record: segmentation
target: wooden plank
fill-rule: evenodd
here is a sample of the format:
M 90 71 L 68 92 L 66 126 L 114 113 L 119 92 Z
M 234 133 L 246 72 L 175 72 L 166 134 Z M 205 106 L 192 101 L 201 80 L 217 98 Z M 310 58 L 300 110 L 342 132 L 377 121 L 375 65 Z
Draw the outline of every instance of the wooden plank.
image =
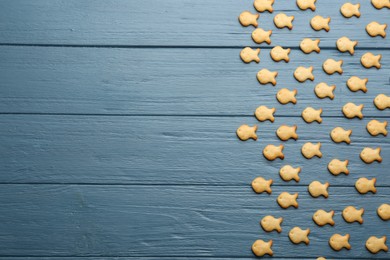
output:
M 200 0 L 196 1 L 186 0 L 181 1 L 173 0 L 159 1 L 147 0 L 141 1 L 113 0 L 88 0 L 82 1 L 72 0 L 66 1 L 56 0 L 50 1 L 6 0 L 0 2 L 2 13 L 0 20 L 0 43 L 47 44 L 131 45 L 208 46 L 241 46 L 253 44 L 251 37 L 253 27 L 245 28 L 238 23 L 237 18 L 240 13 L 245 10 L 255 11 L 253 7 L 253 0 L 240 1 L 234 0 Z M 273 30 L 273 43 L 288 46 L 298 46 L 302 37 L 320 38 L 323 46 L 333 47 L 339 37 L 346 36 L 359 41 L 359 47 L 389 47 L 389 39 L 373 38 L 367 35 L 364 28 L 370 22 L 374 20 L 383 23 L 389 23 L 387 9 L 377 10 L 367 1 L 361 1 L 361 10 L 362 16 L 358 19 L 346 19 L 340 13 L 339 9 L 343 2 L 337 0 L 317 1 L 317 12 L 299 10 L 294 1 L 278 1 L 274 4 L 275 14 L 264 13 L 260 15 L 259 23 L 261 27 Z M 311 18 L 316 14 L 332 17 L 330 33 L 313 31 L 309 24 Z M 273 23 L 273 15 L 280 12 L 295 16 L 293 31 L 286 29 L 277 29 Z
M 255 177 L 260 176 L 274 179 L 276 185 L 295 185 L 295 183 L 286 183 L 278 177 L 279 169 L 286 164 L 302 167 L 300 185 L 306 185 L 315 180 L 329 181 L 333 185 L 343 185 L 352 186 L 359 177 L 376 178 L 379 186 L 390 186 L 390 175 L 385 173 L 390 166 L 390 143 L 387 137 L 371 137 L 364 127 L 370 119 L 356 120 L 349 120 L 341 118 L 326 118 L 322 124 L 306 124 L 301 118 L 276 118 L 275 123 L 259 123 L 258 141 L 240 142 L 235 135 L 236 128 L 244 123 L 257 124 L 256 118 L 250 117 L 148 117 L 45 116 L 2 115 L 0 119 L 0 173 L 0 183 L 76 183 L 129 184 L 184 184 L 235 185 L 248 186 Z M 267 161 L 262 155 L 262 149 L 268 144 L 278 144 L 283 143 L 275 136 L 275 131 L 281 124 L 298 125 L 299 140 L 285 142 L 285 160 Z M 328 173 L 327 165 L 332 158 L 350 159 L 349 168 L 351 172 L 349 176 L 334 176 Z M 307 141 L 322 142 L 323 158 L 307 160 L 300 153 L 301 146 Z M 366 147 L 382 147 L 383 162 L 367 165 L 360 160 L 359 155 L 362 149 Z M 352 129 L 351 144 L 337 144 L 330 141 L 329 133 L 336 126 Z
M 249 187 L 173 186 L 119 186 L 41 185 L 1 185 L 0 194 L 0 231 L 0 254 L 11 256 L 27 255 L 32 256 L 157 256 L 252 257 L 250 247 L 254 240 L 261 238 L 274 240 L 275 257 L 307 257 L 314 258 L 321 255 L 331 258 L 343 257 L 350 258 L 362 257 L 366 258 L 373 257 L 364 247 L 365 240 L 372 235 L 380 236 L 390 233 L 390 226 L 376 215 L 376 208 L 389 200 L 390 188 L 380 188 L 377 195 L 356 196 L 354 188 L 329 187 L 330 197 L 326 199 L 315 199 L 310 196 L 304 187 L 277 187 L 271 196 L 254 194 Z M 269 214 L 284 217 L 282 234 L 269 234 L 262 231 L 258 223 L 261 218 Z M 312 213 L 319 208 L 332 209 L 336 211 L 334 227 L 317 227 L 311 220 Z M 351 234 L 351 251 L 334 252 L 328 245 L 328 238 L 335 232 Z M 299 209 L 282 210 L 275 201 L 279 193 L 286 190 L 299 193 Z M 364 224 L 349 224 L 342 220 L 341 211 L 348 205 L 365 208 Z M 288 231 L 295 226 L 311 229 L 310 245 L 293 245 L 288 238 Z M 389 253 L 381 252 L 374 257 L 385 259 L 389 257 Z
M 276 106 L 278 115 L 300 116 L 302 110 L 308 106 L 323 107 L 323 116 L 342 116 L 341 108 L 347 101 L 365 105 L 364 114 L 368 116 L 390 116 L 389 111 L 380 111 L 375 108 L 372 102 L 375 96 L 382 92 L 389 95 L 390 81 L 390 50 L 372 52 L 383 55 L 381 69 L 364 69 L 360 64 L 359 59 L 366 51 L 358 50 L 355 57 L 333 50 L 324 50 L 318 55 L 305 55 L 299 50 L 292 50 L 290 63 L 274 63 L 269 56 L 269 50 L 262 50 L 260 64 L 244 64 L 239 58 L 239 49 L 157 49 L 74 48 L 6 47 L 0 47 L 0 59 L 4 62 L 0 64 L 0 113 L 68 113 L 84 114 L 191 115 L 252 115 L 259 105 Z M 259 85 L 256 78 L 257 71 L 265 67 L 279 72 L 277 87 Z M 322 81 L 336 85 L 335 100 L 321 100 L 316 97 L 313 90 L 315 85 Z M 354 75 L 369 78 L 368 93 L 355 93 L 348 90 L 345 84 L 348 78 Z M 275 98 L 276 91 L 284 87 L 298 90 L 297 105 L 280 105 Z M 295 68 L 304 65 L 314 65 L 315 82 L 298 83 L 292 75 Z M 322 64 L 327 58 L 344 59 L 344 74 L 328 76 L 321 68 Z

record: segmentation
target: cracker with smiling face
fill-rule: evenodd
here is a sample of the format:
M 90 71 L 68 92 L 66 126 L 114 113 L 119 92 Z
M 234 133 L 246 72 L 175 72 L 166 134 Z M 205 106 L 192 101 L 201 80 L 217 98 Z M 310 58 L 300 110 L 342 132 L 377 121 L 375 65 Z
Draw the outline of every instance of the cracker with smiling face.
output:
M 264 42 L 268 44 L 268 45 L 271 44 L 271 38 L 270 38 L 272 34 L 272 30 L 266 31 L 265 30 L 261 28 L 256 28 L 252 33 L 252 38 L 254 42 L 260 44 Z
M 304 109 L 301 115 L 305 122 L 310 123 L 316 121 L 319 123 L 323 122 L 322 121 L 321 115 L 323 111 L 322 108 L 318 109 L 317 110 L 311 107 L 306 107 L 308 108 Z
M 382 68 L 381 67 L 381 65 L 380 61 L 382 57 L 382 55 L 381 54 L 377 55 L 372 54 L 371 52 L 366 52 L 361 58 L 361 64 L 366 68 L 370 68 L 374 67 L 378 69 Z
M 363 117 L 363 115 L 362 111 L 364 107 L 364 105 L 363 104 L 357 105 L 353 103 L 349 102 L 343 106 L 342 111 L 345 117 L 350 119 L 356 117 L 357 117 L 360 119 L 364 118 Z
M 341 127 L 337 127 L 333 129 L 330 134 L 331 138 L 335 143 L 339 143 L 344 142 L 348 144 L 350 144 L 351 143 L 350 136 L 352 132 L 352 130 L 346 130 Z
M 355 48 L 358 43 L 358 41 L 353 41 L 349 39 L 350 38 L 344 36 L 344 37 L 339 38 L 336 43 L 337 49 L 341 52 L 348 52 L 352 55 L 353 55 L 355 51 L 354 47 Z
M 267 145 L 263 150 L 263 154 L 264 156 L 267 160 L 272 161 L 278 158 L 279 158 L 283 160 L 284 159 L 283 148 L 284 150 L 284 145 L 274 146 L 276 145 Z
M 327 74 L 331 75 L 337 72 L 337 73 L 342 74 L 343 72 L 342 66 L 343 62 L 342 60 L 337 61 L 333 59 L 327 59 L 323 64 L 323 69 Z
M 281 178 L 285 181 L 289 181 L 294 180 L 297 182 L 301 181 L 300 180 L 300 178 L 298 174 L 300 173 L 301 169 L 300 167 L 295 168 L 290 165 L 286 165 L 282 167 L 279 172 Z
M 286 14 L 282 13 L 278 14 L 274 17 L 274 23 L 276 27 L 281 29 L 282 28 L 286 27 L 291 30 L 293 28 L 293 24 L 292 23 L 294 19 L 294 16 L 287 16 Z
M 284 49 L 280 46 L 276 46 L 271 50 L 270 54 L 271 58 L 275 61 L 278 62 L 283 60 L 288 63 L 290 59 L 289 56 L 289 52 L 290 54 L 291 50 L 290 48 Z
M 375 254 L 382 250 L 385 252 L 389 251 L 388 250 L 388 246 L 386 244 L 386 236 L 384 236 L 380 238 L 373 236 L 371 236 L 366 242 L 366 246 L 367 250 L 374 254 Z
M 310 230 L 309 228 L 305 230 L 302 229 L 298 227 L 295 227 L 290 230 L 289 235 L 290 240 L 295 244 L 304 243 L 307 245 L 308 245 L 310 241 L 308 237 L 309 233 L 310 235 Z
M 260 61 L 259 54 L 260 54 L 260 50 L 259 48 L 255 49 L 253 49 L 249 47 L 245 47 L 240 53 L 240 57 L 244 63 L 249 63 L 253 61 L 257 63 L 261 62 Z
M 343 16 L 347 18 L 352 18 L 350 17 L 354 16 L 358 18 L 361 16 L 360 11 L 360 5 L 359 3 L 357 4 L 346 3 L 341 6 L 340 11 Z
M 358 209 L 352 206 L 347 206 L 342 212 L 342 216 L 346 222 L 350 223 L 355 222 L 357 222 L 361 224 L 363 223 L 363 219 L 362 215 L 364 214 L 364 208 Z
M 351 244 L 350 246 L 349 241 L 350 235 L 348 234 L 344 235 L 344 236 L 339 234 L 335 234 L 331 236 L 329 240 L 329 244 L 332 249 L 336 251 L 340 251 L 341 249 L 345 248 L 348 250 L 352 249 L 351 248 Z
M 366 163 L 369 164 L 374 162 L 375 161 L 380 162 L 378 163 L 382 162 L 382 158 L 380 154 L 381 150 L 381 148 L 379 147 L 375 148 L 365 147 L 360 154 L 360 158 Z
M 313 40 L 309 38 L 306 38 L 302 40 L 300 44 L 300 48 L 304 53 L 308 54 L 314 51 L 315 52 L 320 53 L 320 46 L 319 48 L 320 39 Z
M 252 247 L 252 251 L 255 255 L 259 257 L 263 256 L 267 254 L 271 256 L 273 255 L 272 246 L 273 242 L 272 240 L 266 241 L 261 240 L 257 240 L 253 243 Z
M 381 134 L 386 137 L 388 132 L 386 128 L 388 124 L 388 122 L 386 121 L 381 122 L 377 120 L 372 120 L 368 122 L 366 128 L 369 133 L 373 136 L 376 136 Z
M 261 177 L 258 177 L 254 179 L 251 184 L 252 188 L 255 192 L 259 194 L 265 192 L 269 194 L 273 193 L 272 192 L 271 186 L 273 182 L 273 180 L 272 179 L 268 180 L 265 180 L 265 179 Z
M 349 161 L 350 160 L 346 160 L 342 161 L 338 159 L 333 159 L 329 162 L 328 167 L 329 172 L 336 176 L 342 173 L 346 174 L 347 176 L 349 173 L 348 167 Z
M 390 96 L 386 96 L 385 94 L 380 94 L 375 97 L 374 102 L 375 105 L 378 109 L 383 110 L 387 108 L 390 108 Z
M 379 206 L 377 210 L 377 213 L 380 218 L 385 221 L 390 220 L 390 204 L 383 204 Z
M 285 209 L 291 207 L 299 208 L 298 207 L 299 205 L 297 201 L 298 195 L 298 193 L 292 194 L 291 194 L 287 192 L 283 192 L 278 196 L 277 200 L 277 204 L 278 202 L 279 206 Z
M 251 25 L 255 27 L 259 26 L 257 21 L 259 17 L 259 14 L 252 14 L 252 13 L 248 11 L 245 11 L 240 14 L 238 19 L 242 26 L 246 27 Z
M 334 211 L 332 210 L 328 212 L 325 211 L 325 210 L 319 209 L 321 210 L 318 210 L 314 213 L 312 218 L 315 223 L 320 226 L 324 226 L 328 224 L 332 226 L 335 224 L 334 219 L 333 221 Z
M 276 218 L 270 215 L 266 216 L 260 221 L 260 224 L 263 229 L 268 232 L 277 231 L 278 233 L 282 232 L 281 223 L 283 222 L 283 218 L 282 217 L 278 218 Z
M 365 93 L 367 92 L 367 88 L 366 85 L 368 81 L 368 78 L 365 78 L 363 79 L 356 76 L 351 76 L 347 81 L 347 86 L 351 91 L 356 92 L 360 90 L 364 92 Z
M 276 134 L 279 138 L 279 139 L 283 141 L 288 141 L 286 140 L 292 139 L 297 140 L 298 138 L 298 136 L 296 132 L 297 128 L 297 125 L 292 126 L 282 125 L 277 129 Z
M 376 178 L 374 178 L 370 180 L 364 177 L 362 177 L 357 180 L 355 184 L 355 187 L 358 192 L 362 194 L 365 194 L 369 192 L 376 193 L 376 188 L 375 186 L 376 182 Z
M 301 149 L 302 154 L 305 158 L 310 159 L 316 156 L 319 158 L 323 157 L 322 156 L 322 152 L 320 151 L 321 145 L 321 143 L 319 142 L 316 144 L 310 143 L 312 142 L 308 142 L 304 144 Z
M 313 72 L 313 66 L 307 67 L 299 66 L 299 68 L 298 66 L 294 72 L 294 75 L 295 79 L 299 81 L 299 82 L 303 82 L 307 80 L 311 80 L 312 81 L 314 80 L 314 76 L 312 72 Z
M 312 181 L 308 187 L 308 190 L 311 196 L 316 198 L 320 196 L 322 196 L 326 198 L 328 198 L 329 195 L 328 192 L 329 183 L 327 182 L 323 184 L 318 181 Z
M 310 24 L 313 29 L 317 31 L 324 30 L 328 32 L 330 29 L 329 22 L 330 24 L 331 19 L 330 17 L 326 18 L 325 18 L 321 16 L 317 15 L 318 16 L 315 16 L 311 19 Z
M 337 86 L 333 85 L 329 86 L 329 85 L 323 82 L 317 84 L 314 90 L 317 97 L 323 99 L 327 97 L 333 100 L 334 98 L 334 93 L 333 93 L 336 87 Z
M 275 108 L 269 108 L 265 106 L 260 106 L 256 109 L 255 114 L 256 119 L 262 122 L 268 120 L 272 122 L 274 122 L 274 114 L 276 110 Z
M 383 38 L 387 37 L 386 36 L 386 32 L 387 24 L 380 24 L 377 22 L 374 21 L 370 23 L 366 26 L 366 32 L 372 37 L 380 36 Z
M 242 125 L 237 129 L 236 133 L 239 139 L 243 141 L 246 141 L 250 139 L 257 140 L 257 137 L 256 132 L 258 127 L 255 125 L 252 127 L 248 125 L 244 124 L 246 125 Z
M 291 91 L 285 88 L 281 89 L 280 89 L 276 95 L 277 100 L 282 104 L 286 104 L 291 103 L 296 104 L 297 100 L 295 96 L 296 96 L 297 92 L 297 90 L 296 89 L 292 90 Z
M 278 72 L 274 71 L 270 71 L 267 69 L 261 69 L 257 74 L 257 79 L 261 85 L 262 84 L 264 85 L 270 83 L 275 86 L 277 82 L 276 79 L 277 75 L 278 77 Z

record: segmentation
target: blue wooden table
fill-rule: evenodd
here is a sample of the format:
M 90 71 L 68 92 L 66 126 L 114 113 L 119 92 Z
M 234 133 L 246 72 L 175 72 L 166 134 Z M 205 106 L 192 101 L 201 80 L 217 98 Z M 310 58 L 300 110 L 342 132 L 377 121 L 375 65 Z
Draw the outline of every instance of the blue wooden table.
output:
M 252 258 L 251 245 L 257 239 L 274 239 L 274 259 L 314 259 L 320 255 L 331 259 L 390 259 L 390 253 L 370 254 L 363 245 L 370 235 L 390 237 L 390 223 L 380 220 L 375 210 L 381 203 L 390 203 L 390 143 L 388 137 L 371 137 L 364 128 L 371 119 L 390 120 L 389 110 L 376 110 L 372 101 L 379 93 L 390 94 L 390 38 L 372 38 L 363 30 L 368 22 L 390 23 L 389 9 L 375 10 L 368 0 L 360 0 L 362 17 L 347 19 L 338 11 L 344 0 L 317 0 L 317 12 L 299 11 L 294 1 L 276 0 L 274 14 L 262 13 L 259 20 L 260 27 L 273 30 L 272 45 L 261 45 L 260 64 L 243 64 L 238 54 L 244 46 L 257 47 L 251 40 L 252 28 L 243 28 L 236 19 L 243 10 L 254 11 L 251 0 L 97 0 L 2 0 L 0 7 L 0 259 L 205 259 Z M 268 162 L 260 153 L 267 144 L 280 144 L 274 132 L 282 124 L 298 124 L 299 140 L 285 142 L 285 161 Z M 282 234 L 264 233 L 258 221 L 267 214 L 284 217 Z M 334 252 L 327 244 L 332 233 L 351 234 L 351 251 Z M 365 208 L 364 224 L 348 224 L 341 218 L 341 211 L 348 205 Z M 335 226 L 317 227 L 311 219 L 313 212 L 319 208 L 335 210 Z M 259 124 L 258 141 L 241 142 L 235 137 L 235 130 L 242 124 Z M 332 176 L 327 170 L 327 163 L 334 157 L 350 160 L 350 176 Z M 282 210 L 275 201 L 281 191 L 299 192 L 299 209 Z M 293 245 L 288 238 L 288 231 L 295 226 L 311 229 L 310 245 Z M 306 160 L 300 153 L 300 147 L 307 141 L 322 142 L 323 159 Z M 302 167 L 300 183 L 283 182 L 277 174 L 285 163 Z M 250 183 L 257 176 L 274 179 L 272 195 L 258 195 L 251 190 Z M 329 199 L 313 198 L 307 193 L 307 185 L 314 180 L 329 181 Z M 282 106 L 276 102 L 275 93 L 283 87 L 298 89 L 298 104 Z M 359 195 L 353 186 L 359 177 L 377 178 L 377 194 Z M 382 148 L 383 163 L 363 164 L 358 155 L 365 146 Z M 306 124 L 300 116 L 302 110 L 310 105 L 323 108 L 323 124 Z M 337 125 L 353 131 L 351 145 L 332 143 L 328 133 Z M 252 115 L 259 104 L 277 108 L 275 123 L 260 123 Z M 313 87 L 321 81 L 336 85 L 335 100 L 321 100 L 314 96 Z M 347 101 L 365 105 L 363 119 L 345 119 L 340 109 Z M 279 71 L 277 87 L 259 85 L 255 74 L 262 68 Z M 326 58 L 343 59 L 344 74 L 329 76 L 322 71 L 321 64 Z M 274 63 L 269 56 L 269 50 L 276 45 L 292 48 L 290 63 Z M 359 41 L 354 57 L 336 50 L 335 42 L 341 35 Z M 321 39 L 321 53 L 307 55 L 298 50 L 299 42 L 305 37 Z M 367 51 L 383 55 L 381 69 L 364 69 L 360 64 L 360 57 Z M 309 20 L 316 14 L 332 17 L 330 32 L 316 32 L 309 27 Z M 294 68 L 301 65 L 314 67 L 315 82 L 298 83 L 293 77 Z M 293 31 L 278 29 L 272 23 L 273 15 L 280 12 L 295 16 Z M 367 93 L 349 91 L 344 82 L 353 75 L 369 78 Z

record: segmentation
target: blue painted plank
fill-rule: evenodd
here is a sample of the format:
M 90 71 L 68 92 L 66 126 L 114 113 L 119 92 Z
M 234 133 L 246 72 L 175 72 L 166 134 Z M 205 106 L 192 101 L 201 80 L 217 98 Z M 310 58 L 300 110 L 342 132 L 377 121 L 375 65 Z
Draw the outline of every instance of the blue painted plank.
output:
M 385 137 L 371 137 L 365 129 L 366 124 L 370 119 L 325 118 L 322 124 L 306 124 L 301 118 L 277 117 L 275 123 L 260 123 L 253 117 L 173 117 L 51 116 L 1 115 L 0 120 L 0 173 L 0 183 L 87 183 L 108 184 L 181 184 L 214 185 L 234 185 L 247 186 L 258 175 L 274 179 L 276 185 L 295 185 L 295 183 L 286 183 L 280 179 L 278 172 L 283 165 L 290 164 L 302 167 L 300 185 L 306 185 L 315 180 L 329 181 L 333 185 L 353 186 L 356 180 L 361 177 L 377 177 L 379 186 L 390 185 L 390 175 L 384 170 L 390 168 L 390 140 Z M 270 162 L 263 157 L 262 150 L 266 145 L 283 143 L 276 137 L 275 131 L 281 124 L 298 125 L 299 140 L 285 142 L 285 160 Z M 234 132 L 243 123 L 259 125 L 258 141 L 240 142 Z M 327 169 L 327 165 L 334 157 L 350 160 L 350 176 L 332 176 Z M 306 160 L 300 153 L 301 146 L 307 141 L 322 142 L 323 159 Z M 362 149 L 367 146 L 372 147 L 380 146 L 382 150 L 383 162 L 367 165 L 360 160 L 359 155 Z M 353 130 L 350 145 L 333 143 L 328 135 L 336 125 Z
M 55 44 L 129 45 L 165 45 L 178 46 L 182 45 L 201 46 L 242 46 L 252 44 L 251 35 L 253 28 L 244 28 L 238 23 L 237 18 L 240 13 L 245 10 L 255 11 L 253 7 L 253 0 L 238 1 L 234 0 L 200 0 L 196 1 L 186 0 L 169 0 L 161 1 L 147 0 L 139 1 L 117 0 L 70 0 L 66 1 L 56 0 L 49 1 L 43 0 L 30 1 L 26 0 L 2 0 L 0 4 L 0 9 L 3 13 L 0 17 L 0 43 Z M 302 37 L 312 37 L 320 38 L 323 46 L 334 46 L 337 39 L 346 35 L 360 41 L 359 47 L 389 47 L 389 37 L 385 40 L 378 38 L 372 38 L 365 33 L 365 25 L 374 20 L 383 23 L 389 23 L 388 10 L 376 10 L 368 0 L 360 1 L 362 17 L 358 18 L 346 19 L 340 13 L 339 8 L 345 2 L 337 0 L 317 1 L 317 12 L 299 10 L 294 1 L 274 1 L 275 14 L 264 13 L 260 15 L 259 23 L 261 27 L 273 30 L 273 44 L 279 44 L 287 46 L 298 46 Z M 309 23 L 310 19 L 317 14 L 332 17 L 330 33 L 318 32 L 311 29 Z M 280 12 L 295 16 L 293 31 L 285 29 L 281 30 L 275 27 L 272 20 L 274 15 Z
M 299 50 L 292 50 L 290 63 L 276 63 L 271 60 L 268 49 L 261 51 L 261 64 L 244 64 L 239 57 L 240 49 L 160 49 L 66 48 L 0 47 L 0 113 L 72 113 L 81 114 L 194 115 L 252 115 L 259 105 L 276 106 L 278 115 L 300 116 L 303 109 L 310 105 L 324 108 L 323 116 L 342 116 L 341 108 L 347 101 L 365 105 L 364 114 L 368 116 L 389 116 L 390 111 L 380 111 L 375 108 L 372 102 L 375 96 L 381 93 L 390 94 L 390 50 L 373 51 L 383 55 L 381 69 L 364 69 L 360 64 L 360 58 L 366 51 L 358 50 L 355 56 L 341 54 L 335 50 L 324 50 L 319 54 L 305 55 Z M 315 85 L 322 81 L 336 85 L 335 100 L 321 100 L 316 97 L 313 90 Z M 277 87 L 259 85 L 255 75 L 262 68 L 279 71 Z M 280 105 L 275 98 L 276 91 L 285 87 L 298 90 L 297 105 Z M 347 79 L 354 75 L 369 78 L 367 94 L 350 92 L 346 86 Z M 322 64 L 327 58 L 344 59 L 344 75 L 327 75 L 321 68 Z M 298 83 L 293 76 L 295 67 L 314 65 L 315 82 Z
M 196 257 L 251 257 L 251 244 L 257 239 L 274 239 L 275 257 L 308 257 L 313 258 L 323 255 L 329 258 L 367 258 L 374 257 L 364 247 L 365 240 L 372 235 L 378 236 L 390 233 L 390 226 L 376 215 L 376 208 L 382 203 L 387 202 L 390 195 L 390 188 L 380 188 L 377 195 L 356 196 L 354 188 L 345 188 L 329 187 L 330 197 L 326 199 L 314 199 L 308 193 L 306 187 L 275 187 L 272 196 L 254 194 L 249 187 L 173 186 L 128 186 L 50 185 L 2 185 L 0 191 L 0 231 L 0 255 L 59 256 L 141 256 L 153 257 L 189 256 Z M 284 217 L 282 234 L 265 233 L 258 224 L 261 218 L 268 214 Z M 310 218 L 317 208 L 332 209 L 336 211 L 334 227 L 317 227 Z M 335 232 L 350 234 L 352 249 L 348 251 L 334 252 L 328 245 L 328 238 Z M 275 201 L 279 193 L 286 190 L 299 193 L 299 209 L 282 210 Z M 311 228 L 310 245 L 293 245 L 288 238 L 288 231 L 295 226 Z M 365 208 L 363 226 L 357 223 L 349 224 L 342 220 L 341 211 L 348 205 Z M 388 259 L 390 253 L 375 254 L 377 258 Z

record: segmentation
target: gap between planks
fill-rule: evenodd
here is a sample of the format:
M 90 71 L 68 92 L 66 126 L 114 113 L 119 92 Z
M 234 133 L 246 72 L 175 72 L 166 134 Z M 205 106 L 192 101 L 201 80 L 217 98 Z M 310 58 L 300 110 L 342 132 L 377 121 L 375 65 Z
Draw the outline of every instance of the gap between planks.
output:
M 38 44 L 16 43 L 0 43 L 0 46 L 17 47 L 43 47 L 66 48 L 107 48 L 130 49 L 152 49 L 150 48 L 159 49 L 241 49 L 247 47 L 265 49 L 271 49 L 277 45 L 243 45 L 221 46 L 213 46 L 183 45 L 107 45 L 85 44 Z M 390 47 L 362 47 L 356 46 L 354 50 L 390 50 Z M 323 46 L 325 47 L 321 47 L 321 50 L 337 50 L 336 46 L 332 47 L 328 46 Z M 293 50 L 298 50 L 301 48 L 298 46 L 282 46 L 285 48 L 289 48 Z
M 4 258 L 7 259 L 16 259 L 14 260 L 24 259 L 27 257 L 30 259 L 38 259 L 42 260 L 51 259 L 70 259 L 68 258 L 75 259 L 73 258 L 80 259 L 94 259 L 98 260 L 110 258 L 117 259 L 130 259 L 128 260 L 137 259 L 145 259 L 149 260 L 166 259 L 174 260 L 197 259 L 202 259 L 206 260 L 219 259 L 224 259 L 228 260 L 237 259 L 249 260 L 255 258 L 248 257 L 234 256 L 236 257 L 228 256 L 216 256 L 212 257 L 208 256 L 158 256 L 160 257 L 152 256 L 119 256 L 106 255 L 86 256 L 70 255 L 62 256 L 58 256 L 42 255 L 38 256 L 34 255 L 9 255 L 11 256 L 4 255 L 0 255 L 0 260 Z M 296 259 L 309 260 L 313 260 L 313 258 L 305 257 L 296 256 L 292 257 L 270 257 L 269 259 L 277 259 L 281 260 Z M 364 260 L 369 260 L 373 258 L 354 257 L 353 259 Z M 335 260 L 340 259 L 340 260 L 347 259 L 352 259 L 345 257 L 345 258 L 341 257 L 337 258 L 331 258 Z

